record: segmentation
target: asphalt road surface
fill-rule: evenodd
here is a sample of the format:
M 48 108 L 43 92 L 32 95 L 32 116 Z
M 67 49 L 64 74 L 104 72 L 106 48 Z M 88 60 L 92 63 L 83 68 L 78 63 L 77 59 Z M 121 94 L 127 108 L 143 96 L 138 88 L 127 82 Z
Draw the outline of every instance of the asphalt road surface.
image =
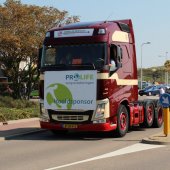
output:
M 75 133 L 73 132 L 66 135 L 62 135 L 54 136 L 50 131 L 45 131 L 33 134 L 17 137 L 7 141 L 0 142 L 0 169 L 5 170 L 51 170 L 60 169 L 79 170 L 86 169 L 92 170 L 97 169 L 122 170 L 126 169 L 127 170 L 146 170 L 151 169 L 158 170 L 162 169 L 169 170 L 170 164 L 169 157 L 170 153 L 170 149 L 168 146 L 158 145 L 153 145 L 140 143 L 142 138 L 158 133 L 162 131 L 162 129 L 156 129 L 152 128 L 148 129 L 143 129 L 138 127 L 134 127 L 124 138 L 116 138 L 113 134 L 107 133 Z

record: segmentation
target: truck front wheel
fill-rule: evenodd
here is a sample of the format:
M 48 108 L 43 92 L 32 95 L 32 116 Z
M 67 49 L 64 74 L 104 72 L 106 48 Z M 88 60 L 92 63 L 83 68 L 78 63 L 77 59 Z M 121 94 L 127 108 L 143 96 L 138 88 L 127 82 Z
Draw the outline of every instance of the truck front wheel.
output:
M 125 136 L 128 130 L 129 124 L 129 117 L 127 109 L 124 105 L 120 105 L 119 110 L 118 108 L 117 119 L 117 125 L 116 134 L 118 137 L 122 137 Z

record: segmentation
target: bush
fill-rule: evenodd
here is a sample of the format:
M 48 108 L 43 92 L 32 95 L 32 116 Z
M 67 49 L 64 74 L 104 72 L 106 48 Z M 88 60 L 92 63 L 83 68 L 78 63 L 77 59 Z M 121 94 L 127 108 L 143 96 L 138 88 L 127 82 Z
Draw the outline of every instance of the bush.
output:
M 33 102 L 26 100 L 18 100 L 20 99 L 14 100 L 13 98 L 6 96 L 4 97 L 0 96 L 0 122 L 5 121 L 11 120 L 15 120 L 27 118 L 38 117 L 39 115 L 39 104 L 35 102 Z
M 37 105 L 37 103 L 27 100 L 15 99 L 11 98 L 13 97 L 5 96 L 0 96 L 0 107 L 3 107 L 16 108 L 20 109 L 23 108 L 33 107 Z

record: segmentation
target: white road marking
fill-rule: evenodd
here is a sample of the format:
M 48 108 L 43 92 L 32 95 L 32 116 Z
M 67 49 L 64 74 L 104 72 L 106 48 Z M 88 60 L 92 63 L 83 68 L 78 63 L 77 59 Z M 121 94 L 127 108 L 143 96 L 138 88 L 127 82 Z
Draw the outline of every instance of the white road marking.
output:
M 139 143 L 132 145 L 118 150 L 116 151 L 111 152 L 95 157 L 88 159 L 86 159 L 84 160 L 71 163 L 59 166 L 50 168 L 48 169 L 44 169 L 47 170 L 54 170 L 70 166 L 78 164 L 87 162 L 100 159 L 113 157 L 115 156 L 122 155 L 130 153 L 132 153 L 145 150 L 158 148 L 163 147 L 165 147 L 165 145 L 154 145 L 146 144 Z

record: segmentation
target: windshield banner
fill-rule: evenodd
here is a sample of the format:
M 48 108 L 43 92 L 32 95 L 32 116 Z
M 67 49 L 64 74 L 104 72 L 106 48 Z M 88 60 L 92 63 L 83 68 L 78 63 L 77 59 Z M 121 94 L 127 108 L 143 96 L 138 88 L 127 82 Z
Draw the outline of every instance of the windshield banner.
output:
M 54 31 L 54 38 L 68 37 L 72 37 L 85 36 L 92 36 L 93 34 L 94 29 L 76 29 L 72 30 L 66 30 Z
M 96 108 L 96 95 L 97 87 L 96 83 L 97 79 L 97 71 L 92 70 L 90 71 L 49 71 L 45 72 L 45 77 L 44 82 L 45 80 L 44 93 L 44 104 L 46 109 L 59 110 L 65 110 L 63 109 L 70 110 L 95 110 Z

